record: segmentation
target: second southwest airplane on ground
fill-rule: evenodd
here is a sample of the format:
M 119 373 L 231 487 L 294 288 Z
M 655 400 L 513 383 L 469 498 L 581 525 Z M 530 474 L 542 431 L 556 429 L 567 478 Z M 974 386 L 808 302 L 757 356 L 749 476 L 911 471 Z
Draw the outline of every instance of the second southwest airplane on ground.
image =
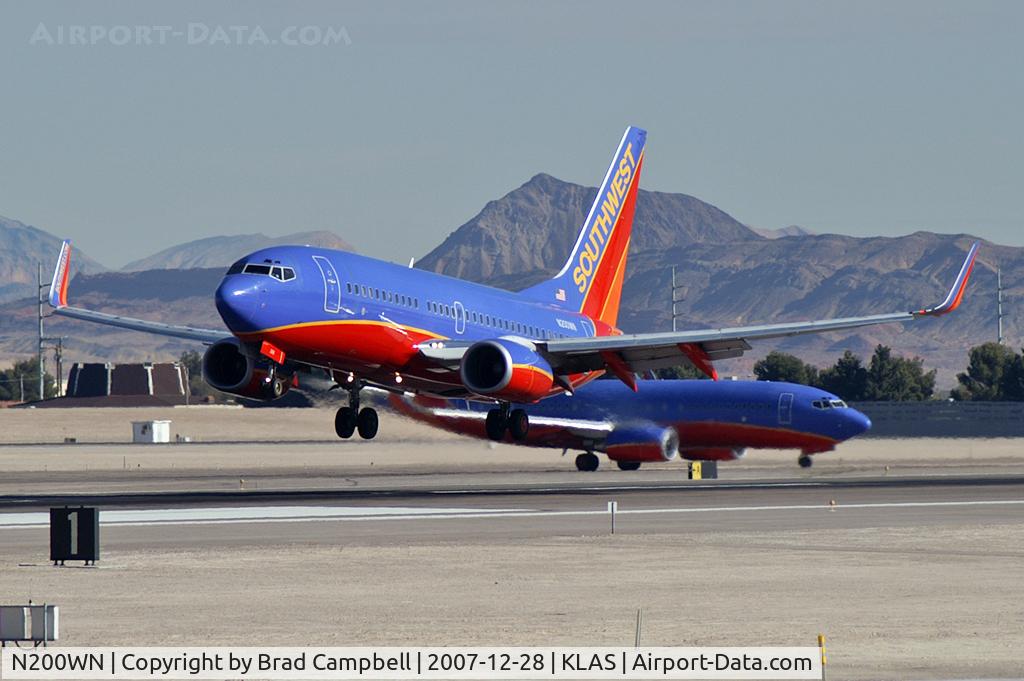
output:
M 240 396 L 273 399 L 296 383 L 296 369 L 303 365 L 324 368 L 349 395 L 349 405 L 338 410 L 334 421 L 339 437 L 375 437 L 379 416 L 372 407 L 360 408 L 360 390 L 366 385 L 449 398 L 466 398 L 493 403 L 485 422 L 491 438 L 526 439 L 530 427 L 527 412 L 510 404 L 533 402 L 574 390 L 608 370 L 635 390 L 635 373 L 688 361 L 715 378 L 714 360 L 741 356 L 754 340 L 845 329 L 945 314 L 959 305 L 977 250 L 977 243 L 971 249 L 946 300 L 932 309 L 841 319 L 665 333 L 623 334 L 616 326 L 647 132 L 631 126 L 624 134 L 568 260 L 555 278 L 514 293 L 346 252 L 302 246 L 280 246 L 257 251 L 231 265 L 215 294 L 216 306 L 229 331 L 188 327 L 125 317 L 67 306 L 70 242 L 62 247 L 49 293 L 56 314 L 104 324 L 208 343 L 203 362 L 204 378 L 213 388 Z
M 600 461 L 594 452 L 603 452 L 622 470 L 638 470 L 643 462 L 668 462 L 680 455 L 685 459 L 703 461 L 729 461 L 741 458 L 748 448 L 799 449 L 799 466 L 811 467 L 811 455 L 833 450 L 837 444 L 866 431 L 872 425 L 868 417 L 822 389 L 784 382 L 754 381 L 640 380 L 638 395 L 631 395 L 628 388 L 618 381 L 598 380 L 582 387 L 572 396 L 557 396 L 534 405 L 521 405 L 529 414 L 531 428 L 525 440 L 514 443 L 536 447 L 582 450 L 574 462 L 580 471 L 596 471 Z M 470 401 L 390 394 L 387 402 L 397 412 L 433 426 L 473 437 L 486 437 L 484 406 Z

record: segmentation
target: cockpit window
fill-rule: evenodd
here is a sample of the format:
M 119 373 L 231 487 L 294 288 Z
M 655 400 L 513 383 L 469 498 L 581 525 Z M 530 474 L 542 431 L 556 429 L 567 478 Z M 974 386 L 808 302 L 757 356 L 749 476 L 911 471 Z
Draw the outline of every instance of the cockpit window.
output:
M 226 274 L 231 275 L 241 273 L 245 264 L 244 260 L 239 260 L 232 264 L 229 268 Z
M 837 399 L 837 400 L 822 399 L 820 400 L 816 400 L 811 403 L 814 408 L 821 409 L 846 408 L 847 404 L 842 400 Z
M 834 408 L 845 408 L 847 407 L 846 403 L 842 400 L 832 400 L 830 405 Z
M 249 274 L 268 275 L 280 281 L 290 281 L 296 278 L 294 268 L 277 265 L 273 265 L 250 263 L 243 266 L 237 263 L 229 270 L 228 274 L 243 272 Z

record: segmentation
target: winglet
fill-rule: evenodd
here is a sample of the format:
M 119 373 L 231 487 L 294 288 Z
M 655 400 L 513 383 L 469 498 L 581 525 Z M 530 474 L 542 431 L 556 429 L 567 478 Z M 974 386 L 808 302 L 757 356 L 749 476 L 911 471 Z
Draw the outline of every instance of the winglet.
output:
M 935 307 L 918 311 L 914 315 L 940 316 L 953 311 L 960 305 L 969 278 L 974 265 L 980 242 L 975 242 L 971 247 L 953 285 L 944 301 Z
M 50 288 L 49 299 L 49 304 L 53 307 L 59 309 L 67 306 L 67 292 L 70 276 L 71 240 L 65 240 L 62 245 L 54 273 Z

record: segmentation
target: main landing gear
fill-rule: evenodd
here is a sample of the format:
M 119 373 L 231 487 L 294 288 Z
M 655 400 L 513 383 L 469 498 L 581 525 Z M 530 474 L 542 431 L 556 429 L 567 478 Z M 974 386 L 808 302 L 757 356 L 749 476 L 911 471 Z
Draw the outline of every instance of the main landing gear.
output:
M 349 406 L 342 407 L 337 411 L 335 419 L 335 427 L 337 435 L 343 439 L 351 438 L 356 430 L 363 439 L 373 439 L 378 432 L 379 420 L 376 410 L 370 407 L 359 409 L 359 387 L 349 388 Z
M 586 452 L 578 455 L 575 460 L 575 464 L 578 470 L 582 472 L 592 472 L 597 470 L 599 466 L 599 457 L 592 452 Z M 623 471 L 637 471 L 640 467 L 642 462 L 634 461 L 616 461 L 617 468 Z
M 521 442 L 527 438 L 529 430 L 529 419 L 527 413 L 522 409 L 511 409 L 507 403 L 500 407 L 489 410 L 486 417 L 486 433 L 491 440 L 500 441 L 504 439 L 506 431 L 511 435 L 514 441 Z
M 809 468 L 813 465 L 813 461 L 810 454 L 801 454 L 798 458 L 798 463 L 801 468 Z

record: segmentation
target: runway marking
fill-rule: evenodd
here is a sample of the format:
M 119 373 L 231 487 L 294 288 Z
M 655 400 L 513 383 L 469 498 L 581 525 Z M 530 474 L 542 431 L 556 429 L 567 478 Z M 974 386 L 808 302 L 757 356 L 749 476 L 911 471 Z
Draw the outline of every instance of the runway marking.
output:
M 211 507 L 131 510 L 110 510 L 101 512 L 101 525 L 125 525 L 196 524 L 255 522 L 337 520 L 353 518 L 372 519 L 394 516 L 406 518 L 429 516 L 460 517 L 467 514 L 480 515 L 482 509 L 415 507 L 395 507 L 287 506 L 260 506 L 256 507 Z M 0 527 L 37 527 L 49 525 L 49 512 L 26 512 L 0 514 Z M 513 512 L 517 509 L 495 509 L 493 513 Z
M 598 492 L 608 492 L 692 490 L 697 489 L 693 484 L 626 485 L 580 486 L 565 484 L 565 485 L 545 487 L 529 487 L 528 492 L 533 493 Z M 794 487 L 799 488 L 824 487 L 830 484 L 826 482 L 814 482 L 796 481 L 794 482 L 782 482 L 718 483 L 702 489 L 709 490 L 717 490 L 779 488 Z M 482 494 L 489 495 L 514 493 L 516 489 L 499 488 L 477 488 L 446 490 L 432 490 L 430 494 L 439 495 L 465 495 Z
M 428 520 L 595 516 L 607 516 L 608 510 L 575 510 L 557 511 L 522 509 L 505 509 L 406 507 L 269 506 L 265 507 L 222 507 L 175 509 L 122 510 L 102 511 L 100 524 L 107 526 L 201 525 L 220 524 L 302 522 L 389 520 Z M 635 515 L 797 511 L 826 511 L 830 508 L 825 504 L 781 505 L 620 509 L 616 515 Z M 964 501 L 849 503 L 836 505 L 836 512 L 853 509 L 895 509 L 1024 505 L 1024 500 L 970 500 Z M 0 513 L 0 529 L 20 529 L 49 527 L 48 512 Z

